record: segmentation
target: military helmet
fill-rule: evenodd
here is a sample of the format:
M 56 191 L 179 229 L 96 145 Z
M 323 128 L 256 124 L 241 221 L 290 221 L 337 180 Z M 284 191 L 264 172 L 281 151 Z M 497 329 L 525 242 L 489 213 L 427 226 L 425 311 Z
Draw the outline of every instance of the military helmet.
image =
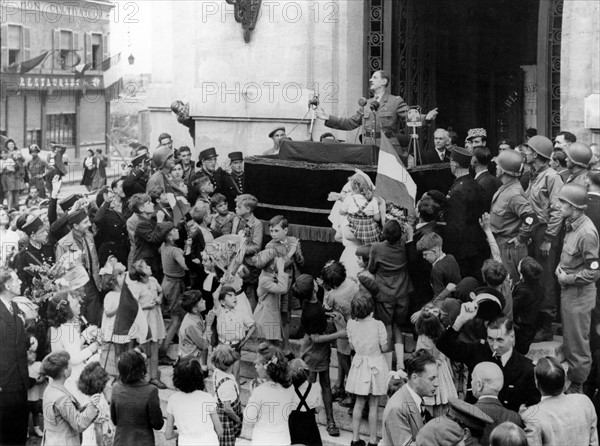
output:
M 537 135 L 532 137 L 527 141 L 526 145 L 528 146 L 538 154 L 550 161 L 554 148 L 551 140 L 544 136 Z
M 521 175 L 522 171 L 523 158 L 521 154 L 514 150 L 504 150 L 499 153 L 496 159 L 496 164 L 502 169 L 503 173 L 508 175 L 517 177 Z
M 588 199 L 587 189 L 583 186 L 578 184 L 568 183 L 563 186 L 559 192 L 558 196 L 559 200 L 566 202 L 570 204 L 574 207 L 580 209 L 586 208 Z
M 565 150 L 568 159 L 576 165 L 587 168 L 592 158 L 593 153 L 590 147 L 584 143 L 580 142 L 574 142 L 568 146 Z

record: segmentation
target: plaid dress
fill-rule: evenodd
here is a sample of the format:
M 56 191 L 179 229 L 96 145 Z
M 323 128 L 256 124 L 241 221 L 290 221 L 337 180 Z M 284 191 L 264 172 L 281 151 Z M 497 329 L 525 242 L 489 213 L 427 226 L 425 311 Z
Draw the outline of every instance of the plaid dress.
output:
M 381 241 L 381 230 L 379 224 L 374 220 L 373 216 L 367 215 L 364 211 L 370 202 L 366 202 L 363 206 L 359 206 L 354 197 L 353 198 L 355 203 L 358 208 L 358 212 L 354 213 L 349 213 L 347 216 L 349 226 L 357 239 L 364 244 L 370 244 Z
M 219 396 L 218 390 L 223 383 L 229 380 L 234 380 L 228 376 L 224 376 L 215 386 L 215 394 L 218 403 L 217 408 L 217 413 L 223 428 L 223 433 L 219 440 L 219 446 L 235 446 L 236 439 L 241 433 L 243 423 L 236 424 L 224 411 L 224 405 Z M 231 405 L 233 410 L 242 421 L 243 417 L 242 409 L 238 387 L 236 386 L 237 395 L 235 401 L 233 401 Z

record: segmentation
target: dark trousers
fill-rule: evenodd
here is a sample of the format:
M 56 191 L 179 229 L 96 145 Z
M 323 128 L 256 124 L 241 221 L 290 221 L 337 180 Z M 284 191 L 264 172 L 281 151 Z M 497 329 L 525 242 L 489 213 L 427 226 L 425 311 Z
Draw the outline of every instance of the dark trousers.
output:
M 28 421 L 28 411 L 27 390 L 14 392 L 0 391 L 0 445 L 25 445 L 27 441 Z
M 530 255 L 536 259 L 541 265 L 543 269 L 542 279 L 545 289 L 545 297 L 540 310 L 540 319 L 552 322 L 557 314 L 560 299 L 559 286 L 555 275 L 555 271 L 559 260 L 561 240 L 559 236 L 551 244 L 549 255 L 547 257 L 541 254 L 540 247 L 544 240 L 544 236 L 547 226 L 546 224 L 539 224 L 534 231 L 530 248 Z

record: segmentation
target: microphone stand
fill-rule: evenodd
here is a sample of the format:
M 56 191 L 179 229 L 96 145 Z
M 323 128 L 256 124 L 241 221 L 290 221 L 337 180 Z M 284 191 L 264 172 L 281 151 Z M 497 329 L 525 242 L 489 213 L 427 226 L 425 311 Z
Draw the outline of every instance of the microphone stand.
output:
M 319 98 L 318 94 L 315 94 L 311 100 L 309 102 L 309 107 L 311 110 L 310 127 L 309 131 L 310 135 L 310 141 L 314 141 L 313 136 L 313 130 L 315 118 L 315 111 L 319 104 Z

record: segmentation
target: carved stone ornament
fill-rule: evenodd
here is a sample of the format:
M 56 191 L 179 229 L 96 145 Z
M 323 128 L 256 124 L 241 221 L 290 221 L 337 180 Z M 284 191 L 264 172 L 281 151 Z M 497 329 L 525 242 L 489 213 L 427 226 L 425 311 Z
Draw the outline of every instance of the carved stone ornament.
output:
M 250 43 L 250 33 L 255 28 L 259 13 L 262 0 L 226 0 L 227 3 L 235 6 L 235 20 L 239 23 L 241 23 L 244 31 L 244 39 L 245 43 Z

